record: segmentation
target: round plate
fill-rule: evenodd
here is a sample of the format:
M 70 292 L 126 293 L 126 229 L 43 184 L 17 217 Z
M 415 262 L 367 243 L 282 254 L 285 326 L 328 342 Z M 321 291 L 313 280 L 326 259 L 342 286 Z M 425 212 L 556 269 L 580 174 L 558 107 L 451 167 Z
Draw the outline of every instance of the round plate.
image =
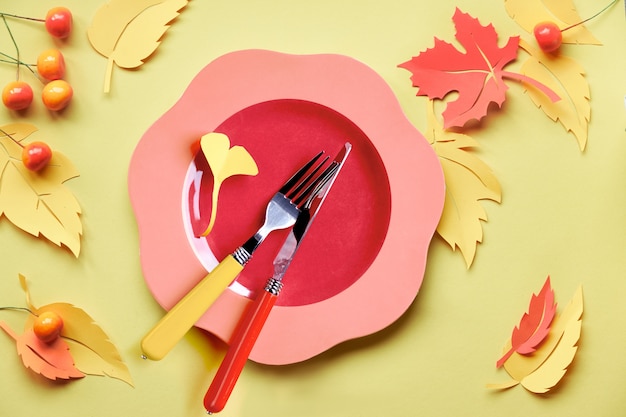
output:
M 163 307 L 169 309 L 204 276 L 217 256 L 221 259 L 249 237 L 262 222 L 266 202 L 292 172 L 321 148 L 334 155 L 347 140 L 355 147 L 285 279 L 285 287 L 249 358 L 265 364 L 286 364 L 305 360 L 343 341 L 376 332 L 395 321 L 410 306 L 422 283 L 427 250 L 443 208 L 444 182 L 439 162 L 430 145 L 405 117 L 390 88 L 372 69 L 352 59 L 341 55 L 290 55 L 256 49 L 227 54 L 210 63 L 195 77 L 179 101 L 144 134 L 133 155 L 129 172 L 129 190 L 139 229 L 142 268 L 148 288 Z M 215 131 L 227 133 L 233 145 L 244 145 L 255 159 L 260 169 L 257 177 L 238 176 L 227 179 L 221 189 L 215 228 L 206 240 L 194 238 L 193 194 L 197 192 L 201 202 L 210 191 L 191 187 L 197 171 L 208 171 L 190 150 L 202 135 Z M 242 313 L 251 300 L 244 294 L 229 288 L 196 324 L 227 342 Z M 261 247 L 238 279 L 242 287 L 254 292 L 269 277 L 268 266 L 284 235 L 277 231 Z

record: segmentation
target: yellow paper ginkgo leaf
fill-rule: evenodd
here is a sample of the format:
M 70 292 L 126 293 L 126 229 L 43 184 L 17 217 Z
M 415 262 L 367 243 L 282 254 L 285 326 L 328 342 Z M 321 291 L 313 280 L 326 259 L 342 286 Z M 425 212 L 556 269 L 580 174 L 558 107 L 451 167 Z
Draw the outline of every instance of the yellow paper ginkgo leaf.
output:
M 219 192 L 223 182 L 228 178 L 235 175 L 249 175 L 253 176 L 258 174 L 258 168 L 256 163 L 246 149 L 241 146 L 236 146 L 230 147 L 230 141 L 227 135 L 220 133 L 212 132 L 203 136 L 200 141 L 201 149 L 205 157 L 213 175 L 213 184 L 210 222 L 201 236 L 207 236 L 213 228 L 217 214 L 218 200 Z
M 111 0 L 98 9 L 87 32 L 90 43 L 95 50 L 108 59 L 104 87 L 104 92 L 109 92 L 113 67 L 113 63 L 122 68 L 137 68 L 153 53 L 159 45 L 162 37 L 169 27 L 169 23 L 179 15 L 179 11 L 187 5 L 188 0 Z
M 572 0 L 505 0 L 505 8 L 510 17 L 521 27 L 529 33 L 533 33 L 535 25 L 541 22 L 548 21 L 554 22 L 561 30 L 584 20 L 580 16 Z M 601 44 L 585 26 L 581 24 L 563 32 L 563 43 L 574 44 L 584 44 L 599 45 Z
M 53 303 L 38 308 L 33 312 L 38 315 L 47 311 L 54 312 L 63 318 L 64 324 L 61 334 L 68 344 L 77 369 L 88 375 L 104 375 L 121 380 L 132 386 L 132 378 L 117 349 L 106 334 L 84 310 L 67 303 Z M 26 328 L 31 328 L 34 318 L 30 317 L 26 324 Z
M 477 243 L 482 241 L 483 235 L 481 221 L 486 221 L 487 215 L 479 200 L 491 200 L 499 203 L 501 199 L 501 186 L 490 168 L 482 161 L 466 150 L 478 146 L 477 142 L 467 135 L 444 130 L 441 124 L 435 118 L 432 100 L 428 108 L 428 126 L 425 135 L 433 147 L 440 160 L 444 174 L 446 189 L 443 212 L 436 232 L 450 245 L 453 250 L 458 247 L 469 269 L 475 258 Z
M 528 87 L 527 92 L 534 104 L 542 110 L 550 119 L 560 122 L 566 130 L 571 132 L 576 136 L 580 149 L 584 151 L 587 141 L 589 120 L 591 111 L 589 86 L 584 76 L 585 72 L 583 68 L 573 60 L 562 55 L 557 57 L 544 54 L 523 41 L 519 45 L 530 54 L 529 58 L 522 64 L 521 71 L 524 75 L 531 77 L 547 86 L 560 96 L 561 100 L 554 102 L 546 98 L 545 94 Z
M 79 175 L 71 161 L 61 153 L 54 151 L 50 162 L 42 171 L 34 172 L 27 169 L 21 161 L 22 146 L 19 142 L 37 129 L 30 125 L 21 123 L 2 126 L 0 132 L 0 215 L 3 215 L 16 226 L 34 236 L 42 236 L 59 246 L 65 245 L 77 257 L 80 252 L 80 240 L 82 233 L 82 224 L 80 218 L 81 209 L 73 194 L 62 183 Z

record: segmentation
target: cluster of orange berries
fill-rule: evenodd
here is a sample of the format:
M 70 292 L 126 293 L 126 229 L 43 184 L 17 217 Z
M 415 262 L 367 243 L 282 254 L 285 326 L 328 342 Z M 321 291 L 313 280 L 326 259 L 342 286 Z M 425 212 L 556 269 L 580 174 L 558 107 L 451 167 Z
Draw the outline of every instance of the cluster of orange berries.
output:
M 59 111 L 65 108 L 71 101 L 73 94 L 73 90 L 70 84 L 63 79 L 66 70 L 64 57 L 59 49 L 49 49 L 39 55 L 36 66 L 39 75 L 45 84 L 42 91 L 42 100 L 46 108 L 52 111 Z M 5 16 L 14 18 L 31 20 L 43 22 L 48 33 L 55 38 L 64 39 L 70 35 L 72 28 L 72 15 L 68 8 L 62 7 L 56 7 L 49 10 L 45 19 L 30 18 L 0 12 L 0 17 L 5 18 Z M 29 65 L 22 62 L 18 59 L 13 60 L 18 66 L 18 79 L 5 85 L 2 91 L 2 102 L 8 109 L 19 111 L 28 108 L 33 100 L 33 90 L 28 83 L 19 79 L 19 65 L 25 65 L 30 69 Z M 10 30 L 7 24 L 7 29 Z

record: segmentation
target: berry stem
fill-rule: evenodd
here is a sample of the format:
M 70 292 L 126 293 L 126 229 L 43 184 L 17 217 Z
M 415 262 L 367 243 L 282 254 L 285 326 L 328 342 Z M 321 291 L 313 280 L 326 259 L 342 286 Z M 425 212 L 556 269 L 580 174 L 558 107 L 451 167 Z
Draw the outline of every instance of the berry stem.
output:
M 2 14 L 2 19 L 6 28 L 15 47 L 16 51 L 16 60 L 17 66 L 16 75 L 16 79 L 19 80 L 20 72 L 20 53 L 19 48 L 16 41 L 15 40 L 4 14 Z
M 14 64 L 18 63 L 17 59 L 7 54 L 0 52 L 0 56 L 2 56 L 6 58 L 7 59 L 0 58 L 0 62 L 2 62 Z M 39 78 L 40 78 L 36 72 L 31 68 L 37 66 L 37 64 L 29 64 L 25 62 L 21 61 L 19 61 L 19 64 L 24 66 L 32 73 Z
M 0 133 L 9 138 L 18 145 L 22 148 L 24 148 L 24 146 L 21 142 L 17 140 L 10 134 L 1 128 L 0 129 Z M 0 310 L 4 308 L 2 307 L 0 307 Z M 26 309 L 29 311 L 31 310 Z
M 19 15 L 12 14 L 8 13 L 0 12 L 0 15 L 4 17 L 5 16 L 20 19 L 34 21 L 41 22 L 45 22 L 45 19 L 28 17 Z
M 606 6 L 601 10 L 592 16 L 584 20 L 569 26 L 563 29 L 561 29 L 561 32 L 568 30 L 585 23 L 590 20 L 593 19 L 605 11 L 612 6 L 617 3 L 618 0 L 614 0 Z
M 0 307 L 0 310 L 6 310 L 21 311 L 25 311 L 35 316 L 38 316 L 33 311 L 28 308 L 24 307 L 14 307 L 8 306 L 10 307 Z

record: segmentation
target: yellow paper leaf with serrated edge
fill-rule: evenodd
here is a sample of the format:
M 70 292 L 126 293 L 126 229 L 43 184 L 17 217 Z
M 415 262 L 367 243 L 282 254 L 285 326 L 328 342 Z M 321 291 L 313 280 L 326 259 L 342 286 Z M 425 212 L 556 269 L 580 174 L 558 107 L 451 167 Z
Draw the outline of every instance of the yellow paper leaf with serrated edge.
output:
M 562 55 L 554 56 L 543 53 L 524 42 L 520 42 L 520 46 L 530 54 L 529 58 L 522 64 L 521 71 L 524 75 L 531 77 L 547 86 L 558 94 L 561 100 L 554 102 L 550 100 L 542 93 L 532 88 L 527 88 L 527 93 L 535 105 L 541 109 L 551 120 L 560 122 L 568 132 L 572 132 L 576 136 L 580 149 L 584 150 L 587 142 L 589 121 L 591 110 L 589 85 L 584 76 L 584 69 L 573 60 Z
M 555 386 L 562 378 L 573 360 L 578 348 L 577 344 L 580 337 L 582 324 L 581 318 L 583 311 L 583 300 L 582 287 L 579 287 L 571 300 L 561 313 L 553 321 L 550 333 L 537 350 L 530 355 L 521 355 L 515 352 L 504 364 L 504 368 L 514 381 L 497 384 L 489 384 L 487 388 L 500 389 L 508 388 L 520 384 L 526 389 L 534 393 L 545 393 Z M 503 349 L 503 353 L 510 349 L 511 345 L 510 339 Z
M 499 203 L 501 199 L 501 187 L 492 170 L 482 161 L 467 150 L 478 146 L 477 142 L 467 135 L 457 133 L 444 130 L 434 115 L 433 105 L 431 101 L 428 110 L 428 126 L 425 135 L 433 147 L 440 160 L 446 184 L 446 189 L 443 212 L 436 232 L 450 245 L 453 250 L 458 247 L 469 269 L 475 257 L 477 244 L 482 241 L 483 235 L 481 221 L 487 221 L 486 213 L 479 200 L 491 200 Z
M 81 209 L 73 194 L 64 186 L 64 182 L 79 175 L 71 161 L 61 153 L 54 151 L 50 162 L 42 171 L 32 172 L 25 167 L 21 160 L 22 146 L 20 141 L 34 132 L 32 125 L 23 124 L 0 126 L 0 213 L 19 228 L 37 237 L 42 236 L 58 246 L 66 246 L 77 257 L 80 252 L 80 240 L 82 233 L 82 224 L 80 218 Z
M 212 132 L 202 136 L 200 141 L 201 149 L 205 157 L 213 175 L 212 203 L 210 221 L 202 236 L 207 236 L 213 228 L 217 213 L 218 201 L 219 192 L 223 182 L 228 178 L 235 175 L 249 175 L 253 176 L 258 174 L 258 168 L 256 163 L 246 149 L 241 146 L 236 146 L 230 147 L 230 141 L 227 135 L 220 133 Z
M 98 9 L 87 32 L 90 43 L 95 50 L 108 59 L 107 68 L 105 75 L 104 91 L 109 93 L 113 66 L 115 64 L 122 68 L 137 68 L 156 50 L 160 43 L 163 35 L 169 27 L 169 23 L 179 15 L 179 11 L 187 5 L 188 0 L 111 0 Z
M 38 315 L 46 311 L 54 312 L 63 318 L 64 324 L 61 335 L 67 341 L 77 369 L 87 374 L 94 375 L 104 375 L 121 380 L 132 386 L 132 378 L 117 349 L 106 334 L 84 310 L 67 303 L 54 303 L 40 307 L 34 311 Z M 26 328 L 31 328 L 34 317 L 30 317 L 26 324 Z
M 536 24 L 541 22 L 548 21 L 554 22 L 561 30 L 584 20 L 580 16 L 572 0 L 505 0 L 505 8 L 510 17 L 521 27 L 527 32 L 532 34 Z M 599 45 L 601 44 L 585 26 L 581 24 L 563 32 L 563 43 L 574 44 L 584 44 Z

